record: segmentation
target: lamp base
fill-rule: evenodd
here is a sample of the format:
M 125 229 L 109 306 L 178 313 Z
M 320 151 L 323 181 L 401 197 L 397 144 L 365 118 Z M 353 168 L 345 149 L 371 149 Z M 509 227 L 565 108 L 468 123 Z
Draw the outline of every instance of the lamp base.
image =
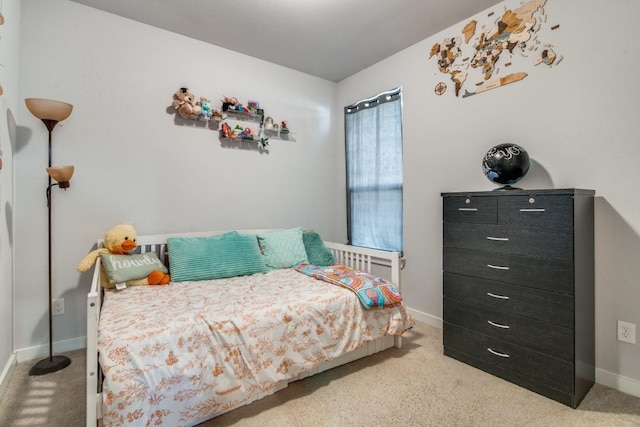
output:
M 58 371 L 70 365 L 71 359 L 65 356 L 57 355 L 41 360 L 34 365 L 29 371 L 29 375 L 42 375 Z

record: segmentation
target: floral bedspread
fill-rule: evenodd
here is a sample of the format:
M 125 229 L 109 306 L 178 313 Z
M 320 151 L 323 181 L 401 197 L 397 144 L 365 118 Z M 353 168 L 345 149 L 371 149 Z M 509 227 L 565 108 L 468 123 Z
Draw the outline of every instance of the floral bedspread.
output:
M 409 328 L 411 321 L 402 304 L 373 311 L 364 309 L 351 291 L 308 277 L 289 268 L 254 275 L 209 281 L 171 283 L 166 286 L 131 287 L 122 291 L 106 290 L 98 331 L 99 360 L 104 373 L 103 392 L 103 426 L 183 426 L 192 425 L 254 400 L 256 396 L 272 389 L 278 382 L 296 377 L 300 373 L 357 348 L 365 342 L 386 335 L 399 335 Z

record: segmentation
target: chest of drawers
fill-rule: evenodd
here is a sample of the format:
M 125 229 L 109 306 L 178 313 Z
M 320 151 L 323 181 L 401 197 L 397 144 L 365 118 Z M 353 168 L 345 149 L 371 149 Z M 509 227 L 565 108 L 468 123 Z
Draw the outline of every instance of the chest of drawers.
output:
M 443 342 L 444 354 L 574 408 L 579 404 L 593 384 L 595 377 L 594 314 L 594 190 L 559 189 L 555 190 L 504 190 L 484 192 L 443 193 Z

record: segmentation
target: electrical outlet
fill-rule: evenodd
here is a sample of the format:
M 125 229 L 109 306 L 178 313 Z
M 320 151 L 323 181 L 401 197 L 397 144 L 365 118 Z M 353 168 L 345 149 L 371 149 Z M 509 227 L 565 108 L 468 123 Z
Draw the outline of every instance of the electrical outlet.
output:
M 636 324 L 622 321 L 618 321 L 617 331 L 617 337 L 619 341 L 635 344 L 635 325 Z
M 65 299 L 62 298 L 58 299 L 54 299 L 52 302 L 53 307 L 52 308 L 52 314 L 55 315 L 64 314 L 64 300 Z

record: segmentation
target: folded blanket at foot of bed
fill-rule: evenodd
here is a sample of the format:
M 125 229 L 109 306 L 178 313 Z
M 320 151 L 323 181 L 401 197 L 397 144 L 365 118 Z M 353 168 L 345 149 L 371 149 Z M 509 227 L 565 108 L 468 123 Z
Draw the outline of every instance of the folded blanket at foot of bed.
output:
M 340 264 L 329 266 L 316 266 L 302 263 L 296 266 L 294 270 L 314 278 L 349 289 L 356 294 L 364 308 L 369 309 L 374 308 L 394 306 L 402 301 L 402 297 L 394 285 L 390 282 L 384 279 L 376 277 L 368 273 L 358 271 Z

